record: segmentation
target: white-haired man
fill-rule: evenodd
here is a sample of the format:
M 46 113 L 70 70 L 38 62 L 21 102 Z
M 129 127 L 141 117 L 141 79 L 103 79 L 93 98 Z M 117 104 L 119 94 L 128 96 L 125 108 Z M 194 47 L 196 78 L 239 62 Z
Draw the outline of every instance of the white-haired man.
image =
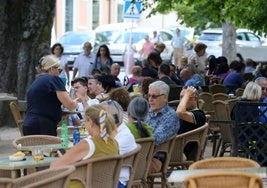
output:
M 166 83 L 162 81 L 155 81 L 149 85 L 148 98 L 150 107 L 148 115 L 145 121 L 148 125 L 152 126 L 153 132 L 155 139 L 155 145 L 159 145 L 167 141 L 167 139 L 177 134 L 180 127 L 179 119 L 177 114 L 173 108 L 168 105 L 168 97 L 170 89 Z M 150 172 L 159 172 L 161 168 L 163 159 L 165 161 L 165 154 L 161 153 L 157 153 L 152 160 L 150 168 Z

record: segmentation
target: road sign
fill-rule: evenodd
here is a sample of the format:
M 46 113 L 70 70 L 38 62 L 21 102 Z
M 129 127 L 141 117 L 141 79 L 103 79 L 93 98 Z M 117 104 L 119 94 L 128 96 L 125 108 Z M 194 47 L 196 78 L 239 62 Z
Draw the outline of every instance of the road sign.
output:
M 134 2 L 136 3 L 132 3 L 131 0 L 125 0 L 124 6 L 123 9 L 123 18 L 126 19 L 140 19 L 141 15 L 142 7 L 142 3 L 139 1 Z

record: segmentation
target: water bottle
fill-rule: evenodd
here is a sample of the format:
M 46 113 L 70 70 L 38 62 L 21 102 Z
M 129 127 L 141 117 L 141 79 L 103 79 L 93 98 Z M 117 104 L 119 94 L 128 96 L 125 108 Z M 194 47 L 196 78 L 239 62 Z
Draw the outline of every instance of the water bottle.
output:
M 69 138 L 67 123 L 66 125 L 66 120 L 62 120 L 61 135 L 61 145 L 63 149 L 64 147 L 64 149 L 68 148 L 68 143 L 69 139 L 68 136 Z
M 74 127 L 73 136 L 73 143 L 75 146 L 78 142 L 79 144 L 80 138 L 80 133 L 78 128 L 79 127 L 75 125 Z

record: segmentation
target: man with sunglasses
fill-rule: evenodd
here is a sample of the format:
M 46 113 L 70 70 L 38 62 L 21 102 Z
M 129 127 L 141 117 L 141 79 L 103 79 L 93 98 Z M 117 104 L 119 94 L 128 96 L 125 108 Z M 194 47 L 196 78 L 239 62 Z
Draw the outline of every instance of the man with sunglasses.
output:
M 150 107 L 148 115 L 145 121 L 148 125 L 152 126 L 153 130 L 153 134 L 155 138 L 155 145 L 159 145 L 165 142 L 166 140 L 174 135 L 176 135 L 180 127 L 179 119 L 177 114 L 176 114 L 175 110 L 168 105 L 168 97 L 170 88 L 165 82 L 161 81 L 155 81 L 149 85 L 148 98 Z M 162 166 L 162 162 L 165 158 L 165 154 L 161 153 L 157 153 L 152 160 L 150 168 L 150 172 L 159 172 Z

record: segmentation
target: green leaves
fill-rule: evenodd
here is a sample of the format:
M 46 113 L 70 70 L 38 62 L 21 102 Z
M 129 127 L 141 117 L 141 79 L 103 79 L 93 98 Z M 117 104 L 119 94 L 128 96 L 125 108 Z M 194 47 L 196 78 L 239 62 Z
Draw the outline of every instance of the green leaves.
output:
M 222 22 L 230 19 L 236 28 L 241 27 L 245 27 L 252 30 L 262 32 L 267 32 L 267 13 L 267 3 L 263 0 L 204 0 L 145 0 L 141 1 L 148 6 L 145 8 L 152 7 L 151 15 L 157 12 L 164 13 L 173 11 L 177 12 L 179 20 L 183 20 L 188 26 L 192 26 L 201 28 L 205 28 L 207 24 L 214 24 L 220 26 Z

